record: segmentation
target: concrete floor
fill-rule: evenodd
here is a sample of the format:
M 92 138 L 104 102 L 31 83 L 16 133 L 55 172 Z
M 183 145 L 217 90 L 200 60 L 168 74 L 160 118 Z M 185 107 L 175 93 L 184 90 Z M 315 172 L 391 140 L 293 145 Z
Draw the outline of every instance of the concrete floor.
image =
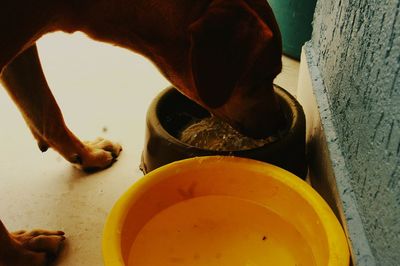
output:
M 102 265 L 101 247 L 102 229 L 108 213 L 119 196 L 143 174 L 138 169 L 144 137 L 145 114 L 149 104 L 156 94 L 169 85 L 153 65 L 141 57 L 123 49 L 91 41 L 81 34 L 66 35 L 59 32 L 43 37 L 38 44 L 43 66 L 50 86 L 62 110 L 66 121 L 72 131 L 83 140 L 92 140 L 99 136 L 119 142 L 124 149 L 115 165 L 104 171 L 92 174 L 85 174 L 73 167 L 54 151 L 50 150 L 45 153 L 41 153 L 17 109 L 4 90 L 0 89 L 0 141 L 3 151 L 0 155 L 0 217 L 10 230 L 41 228 L 65 230 L 67 238 L 64 248 L 56 265 L 85 266 Z M 295 94 L 299 62 L 284 57 L 283 72 L 275 82 Z

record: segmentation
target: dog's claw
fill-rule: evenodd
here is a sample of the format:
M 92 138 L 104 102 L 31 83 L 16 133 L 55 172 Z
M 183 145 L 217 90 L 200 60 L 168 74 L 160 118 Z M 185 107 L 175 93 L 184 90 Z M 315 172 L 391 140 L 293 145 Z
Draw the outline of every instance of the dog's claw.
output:
M 41 152 L 45 152 L 47 151 L 49 147 L 48 144 L 42 141 L 39 141 L 38 144 L 38 146 Z

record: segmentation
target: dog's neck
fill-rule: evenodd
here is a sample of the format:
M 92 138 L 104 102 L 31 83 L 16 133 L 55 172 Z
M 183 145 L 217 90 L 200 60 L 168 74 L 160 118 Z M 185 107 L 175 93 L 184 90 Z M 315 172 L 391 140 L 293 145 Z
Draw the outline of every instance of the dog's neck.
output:
M 185 89 L 191 85 L 188 63 L 188 55 L 190 44 L 190 40 L 187 33 L 189 25 L 200 16 L 202 15 L 212 0 L 200 0 L 196 1 L 178 0 L 163 1 L 157 0 L 132 0 L 134 4 L 123 1 L 91 0 L 86 1 L 97 1 L 96 4 L 88 5 L 86 9 L 77 18 L 75 30 L 82 31 L 89 35 L 93 39 L 110 43 L 123 47 L 141 54 L 148 58 L 157 65 L 159 69 L 174 85 L 182 90 L 188 95 L 192 92 Z M 189 95 L 193 98 L 196 95 Z

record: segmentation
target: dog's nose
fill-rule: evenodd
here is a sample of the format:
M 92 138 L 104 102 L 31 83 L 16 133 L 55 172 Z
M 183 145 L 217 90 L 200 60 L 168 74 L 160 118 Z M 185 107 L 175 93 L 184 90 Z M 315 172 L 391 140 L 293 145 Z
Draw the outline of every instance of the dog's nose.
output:
M 262 138 L 278 134 L 282 130 L 286 127 L 286 121 L 285 116 L 280 104 L 277 96 L 272 88 L 272 82 L 270 88 L 272 89 L 267 88 L 264 86 L 256 88 L 252 86 L 252 91 L 247 91 L 246 88 L 241 88 L 241 92 L 235 91 L 232 96 L 232 100 L 227 102 L 225 106 L 222 110 L 222 115 L 228 123 L 229 123 L 239 131 L 245 135 L 255 138 Z

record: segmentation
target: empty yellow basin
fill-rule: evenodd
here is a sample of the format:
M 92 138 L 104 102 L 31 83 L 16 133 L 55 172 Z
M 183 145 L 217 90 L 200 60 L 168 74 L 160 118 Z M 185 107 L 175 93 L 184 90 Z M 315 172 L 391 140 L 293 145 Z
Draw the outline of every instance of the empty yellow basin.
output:
M 340 224 L 327 204 L 308 184 L 285 170 L 269 164 L 253 160 L 234 157 L 211 156 L 194 158 L 172 163 L 152 171 L 132 186 L 117 202 L 109 215 L 105 226 L 103 238 L 103 256 L 105 265 L 165 266 L 174 265 L 197 266 L 211 266 L 215 265 L 244 266 L 286 265 L 295 266 L 330 266 L 349 265 L 349 253 L 346 238 Z

